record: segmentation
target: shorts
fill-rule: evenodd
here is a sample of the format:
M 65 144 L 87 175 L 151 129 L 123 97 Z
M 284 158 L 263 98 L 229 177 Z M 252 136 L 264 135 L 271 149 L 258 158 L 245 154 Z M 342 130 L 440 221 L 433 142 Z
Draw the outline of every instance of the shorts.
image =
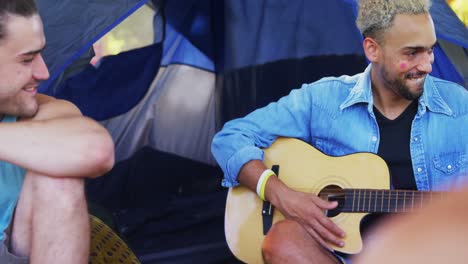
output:
M 9 237 L 11 234 L 11 229 L 9 226 L 5 231 L 5 237 L 3 241 L 0 241 L 0 263 L 3 264 L 28 264 L 29 262 L 29 258 L 27 257 L 20 257 L 16 256 L 10 252 L 10 248 Z

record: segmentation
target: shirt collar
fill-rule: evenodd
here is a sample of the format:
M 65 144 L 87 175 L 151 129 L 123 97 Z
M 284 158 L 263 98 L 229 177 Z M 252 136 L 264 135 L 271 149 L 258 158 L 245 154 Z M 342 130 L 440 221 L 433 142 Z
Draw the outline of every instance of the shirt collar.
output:
M 350 93 L 340 106 L 341 111 L 348 107 L 358 103 L 368 103 L 369 107 L 368 108 L 371 113 L 372 111 L 373 99 L 372 95 L 371 82 L 370 76 L 371 64 L 369 64 L 363 73 L 361 73 L 355 85 L 351 90 Z
M 446 102 L 441 96 L 437 87 L 434 82 L 434 78 L 428 75 L 426 78 L 424 86 L 424 92 L 419 101 L 420 108 L 424 112 L 426 108 L 430 111 L 447 115 L 452 117 L 453 112 Z
M 355 104 L 362 103 L 368 103 L 368 110 L 371 114 L 373 110 L 373 101 L 371 85 L 371 70 L 372 64 L 369 64 L 363 73 L 361 73 L 355 85 L 351 90 L 350 93 L 340 106 L 341 111 Z M 423 94 L 419 100 L 419 105 L 418 114 L 425 114 L 426 108 L 430 111 L 445 114 L 451 116 L 453 112 L 445 101 L 441 96 L 431 76 L 427 75 L 425 81 Z

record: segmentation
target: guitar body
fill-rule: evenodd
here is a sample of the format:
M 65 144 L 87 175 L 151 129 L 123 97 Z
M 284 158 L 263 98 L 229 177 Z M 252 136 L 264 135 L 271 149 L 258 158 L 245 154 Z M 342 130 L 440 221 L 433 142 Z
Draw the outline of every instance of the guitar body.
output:
M 389 189 L 389 171 L 384 161 L 376 155 L 371 153 L 360 153 L 339 157 L 327 156 L 306 143 L 297 139 L 285 138 L 279 138 L 265 152 L 265 165 L 270 168 L 274 165 L 279 165 L 279 177 L 286 185 L 295 190 L 317 194 L 329 185 L 335 185 L 341 188 Z M 247 263 L 263 263 L 261 251 L 261 245 L 264 238 L 263 232 L 262 211 L 263 201 L 252 191 L 244 187 L 241 186 L 229 189 L 226 205 L 225 222 L 225 233 L 229 248 L 237 258 Z M 362 248 L 362 241 L 359 228 L 361 219 L 368 213 L 340 213 L 330 219 L 346 232 L 344 248 L 334 248 L 338 251 L 351 254 L 360 252 Z M 273 216 L 273 223 L 280 221 L 285 217 L 276 209 Z

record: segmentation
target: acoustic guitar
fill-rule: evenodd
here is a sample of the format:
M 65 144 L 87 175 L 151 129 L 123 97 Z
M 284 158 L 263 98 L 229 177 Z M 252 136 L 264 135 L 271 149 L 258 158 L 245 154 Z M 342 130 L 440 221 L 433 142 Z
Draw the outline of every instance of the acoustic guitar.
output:
M 269 148 L 265 149 L 264 162 L 267 166 L 277 170 L 278 177 L 289 187 L 295 190 L 312 193 L 327 201 L 338 201 L 338 208 L 323 212 L 347 234 L 344 240 L 345 246 L 341 248 L 332 246 L 335 250 L 354 255 L 362 250 L 362 241 L 359 228 L 362 218 L 369 213 L 410 212 L 421 207 L 429 201 L 442 198 L 442 193 L 400 190 L 390 190 L 389 170 L 383 159 L 373 153 L 359 153 L 338 157 L 328 156 L 303 141 L 290 138 L 278 138 Z M 227 198 L 225 217 L 225 234 L 229 248 L 237 258 L 247 263 L 263 263 L 261 248 L 262 241 L 270 226 L 285 217 L 278 211 L 273 209 L 270 204 L 259 199 L 256 193 L 242 186 L 230 188 Z

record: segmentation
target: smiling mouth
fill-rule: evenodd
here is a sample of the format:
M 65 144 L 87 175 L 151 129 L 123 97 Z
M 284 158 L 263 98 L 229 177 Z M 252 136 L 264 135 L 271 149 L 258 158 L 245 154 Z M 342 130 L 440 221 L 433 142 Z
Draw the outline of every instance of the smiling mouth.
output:
M 424 82 L 426 75 L 420 75 L 414 76 L 415 75 L 411 76 L 407 76 L 406 79 L 407 80 L 411 82 L 420 84 Z
M 23 88 L 23 91 L 33 94 L 36 94 L 37 92 L 37 86 L 35 86 L 31 87 Z

